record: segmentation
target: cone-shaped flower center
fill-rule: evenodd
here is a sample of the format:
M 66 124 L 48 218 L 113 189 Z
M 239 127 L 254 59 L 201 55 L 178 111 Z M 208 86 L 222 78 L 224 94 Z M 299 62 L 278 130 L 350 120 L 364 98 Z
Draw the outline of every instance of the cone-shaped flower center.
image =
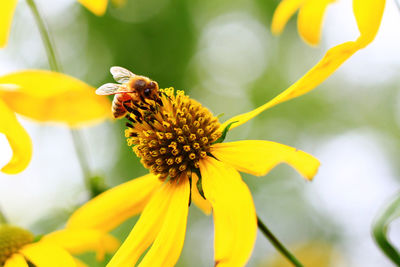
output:
M 34 235 L 28 231 L 21 228 L 9 225 L 0 225 L 0 266 L 3 266 L 5 262 L 10 256 L 18 251 L 22 247 L 27 244 L 32 243 L 34 239 Z
M 160 101 L 149 104 L 141 103 L 140 107 L 134 110 L 127 110 L 131 113 L 126 117 L 133 123 L 127 123 L 128 128 L 125 132 L 128 143 L 133 149 L 145 167 L 149 169 L 153 174 L 160 175 L 160 179 L 165 179 L 169 177 L 173 179 L 180 177 L 183 172 L 191 171 L 195 168 L 199 168 L 199 160 L 205 157 L 209 151 L 211 144 L 217 140 L 221 134 L 218 130 L 220 125 L 217 118 L 213 116 L 209 110 L 196 101 L 191 99 L 181 91 L 174 92 L 173 88 L 167 89 L 160 89 Z

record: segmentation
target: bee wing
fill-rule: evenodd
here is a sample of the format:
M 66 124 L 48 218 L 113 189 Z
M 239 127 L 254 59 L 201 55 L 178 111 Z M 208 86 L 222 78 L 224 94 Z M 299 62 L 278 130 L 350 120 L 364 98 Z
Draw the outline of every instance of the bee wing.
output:
M 96 94 L 99 95 L 109 95 L 116 94 L 118 91 L 121 85 L 118 84 L 108 83 L 101 86 L 96 90 Z
M 110 71 L 113 76 L 114 80 L 118 82 L 119 83 L 123 83 L 128 82 L 130 78 L 136 76 L 132 72 L 124 68 L 116 66 L 110 68 Z

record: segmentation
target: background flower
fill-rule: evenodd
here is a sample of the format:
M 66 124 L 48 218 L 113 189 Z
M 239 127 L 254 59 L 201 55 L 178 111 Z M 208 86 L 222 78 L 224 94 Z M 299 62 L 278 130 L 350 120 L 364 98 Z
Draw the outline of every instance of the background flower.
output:
M 120 243 L 112 236 L 96 230 L 83 230 L 77 231 L 71 230 L 61 230 L 53 232 L 47 235 L 35 237 L 34 234 L 22 228 L 16 226 L 5 224 L 0 224 L 0 263 L 6 267 L 28 266 L 28 262 L 40 267 L 51 266 L 55 265 L 68 267 L 73 266 L 86 266 L 77 259 L 74 259 L 71 254 L 80 254 L 89 251 L 95 251 L 98 255 L 98 260 L 103 260 L 105 253 L 111 253 L 115 251 Z
M 23 171 L 27 166 L 31 158 L 32 152 L 32 144 L 29 136 L 17 120 L 14 112 L 39 122 L 53 122 L 66 124 L 70 127 L 76 127 L 103 120 L 109 117 L 110 103 L 106 98 L 98 97 L 93 94 L 94 88 L 70 76 L 59 73 L 41 70 L 26 70 L 2 76 L 0 76 L 0 113 L 2 117 L 0 130 L 7 138 L 13 150 L 13 157 L 9 163 L 1 169 L 2 171 L 9 174 L 14 174 Z

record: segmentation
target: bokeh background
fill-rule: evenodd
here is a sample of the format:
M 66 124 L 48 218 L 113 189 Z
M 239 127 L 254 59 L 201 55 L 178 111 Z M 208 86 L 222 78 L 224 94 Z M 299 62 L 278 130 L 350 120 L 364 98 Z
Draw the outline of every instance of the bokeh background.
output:
M 370 46 L 355 55 L 324 83 L 309 94 L 279 105 L 229 133 L 228 140 L 256 139 L 271 140 L 299 148 L 318 157 L 322 165 L 313 182 L 307 182 L 288 166 L 281 164 L 264 177 L 242 176 L 252 191 L 258 214 L 282 242 L 308 266 L 392 266 L 375 245 L 371 237 L 371 224 L 378 211 L 400 189 L 400 77 L 400 13 L 393 0 L 388 0 L 381 27 L 376 39 Z M 223 113 L 222 120 L 257 107 L 276 95 L 298 79 L 320 59 L 328 48 L 348 40 L 354 40 L 358 35 L 350 0 L 339 0 L 328 8 L 320 46 L 312 48 L 303 43 L 297 33 L 295 19 L 291 20 L 282 36 L 272 36 L 269 29 L 277 0 L 206 1 L 202 0 L 128 0 L 125 6 L 119 8 L 110 5 L 104 17 L 95 16 L 73 0 L 36 0 L 47 20 L 64 71 L 96 87 L 113 80 L 108 69 L 115 64 L 155 79 L 163 87 L 182 89 L 212 110 L 215 115 Z M 33 139 L 34 151 L 32 162 L 23 173 L 11 177 L 0 173 L 0 206 L 10 222 L 28 228 L 38 234 L 49 232 L 62 226 L 71 211 L 88 199 L 69 129 L 58 125 L 40 125 L 25 118 L 18 117 Z M 104 178 L 108 186 L 113 186 L 147 173 L 126 143 L 124 136 L 124 120 L 112 121 L 81 130 L 84 140 L 83 148 L 92 172 Z M 33 18 L 25 2 L 19 1 L 8 47 L 0 52 L 0 74 L 28 68 L 48 68 L 45 51 Z M 213 266 L 213 221 L 192 205 L 190 211 L 186 240 L 178 266 Z M 247 266 L 289 266 L 259 231 L 255 249 Z M 12 156 L 5 136 L 0 136 L 0 166 L 4 165 Z M 135 216 L 113 232 L 123 240 L 135 223 Z M 400 247 L 400 222 L 394 222 L 389 233 L 394 244 Z M 91 253 L 81 257 L 93 266 L 105 266 L 106 262 L 96 263 Z

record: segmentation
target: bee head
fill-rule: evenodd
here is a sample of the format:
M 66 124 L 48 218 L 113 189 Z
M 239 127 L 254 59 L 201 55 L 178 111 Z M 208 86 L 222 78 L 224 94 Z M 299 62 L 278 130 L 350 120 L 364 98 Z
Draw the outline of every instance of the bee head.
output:
M 146 77 L 141 76 L 137 76 L 132 80 L 131 84 L 131 88 L 139 94 L 142 98 L 146 99 L 150 99 L 154 100 L 157 99 L 158 93 L 158 86 L 157 82 L 153 81 Z
M 151 81 L 147 83 L 146 87 L 143 92 L 144 92 L 144 96 L 147 98 L 153 98 L 154 95 L 157 95 L 158 88 L 158 84 L 156 82 L 152 81 Z

